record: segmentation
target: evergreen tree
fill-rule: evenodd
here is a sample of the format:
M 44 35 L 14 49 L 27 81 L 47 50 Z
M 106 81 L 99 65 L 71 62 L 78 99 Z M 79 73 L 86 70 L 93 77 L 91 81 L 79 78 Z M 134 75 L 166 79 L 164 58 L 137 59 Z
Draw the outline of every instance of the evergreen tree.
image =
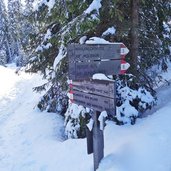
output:
M 8 11 L 9 23 L 10 40 L 10 44 L 12 53 L 11 57 L 10 62 L 14 62 L 19 66 L 21 66 L 23 62 L 22 42 L 22 37 L 23 39 L 21 32 L 22 34 L 22 8 L 21 1 L 19 0 L 9 0 L 8 3 Z
M 8 17 L 6 8 L 5 7 L 4 1 L 1 1 L 0 4 L 0 44 L 1 58 L 4 58 L 2 59 L 4 60 L 1 59 L 1 63 L 5 64 L 5 63 L 9 62 L 10 59 L 12 54 L 11 55 L 10 40 L 10 36 L 8 27 L 9 25 Z
M 45 0 L 40 2 L 39 8 L 35 13 L 37 24 L 38 34 L 32 35 L 32 40 L 34 40 L 33 48 L 35 48 L 35 52 L 31 58 L 28 70 L 34 72 L 40 70 L 49 81 L 52 86 L 39 104 L 40 109 L 46 109 L 50 106 L 51 102 L 57 101 L 62 96 L 55 96 L 56 92 L 64 94 L 68 88 L 67 84 L 68 74 L 67 44 L 72 43 L 79 43 L 80 39 L 84 36 L 85 40 L 93 36 L 102 37 L 107 40 L 114 42 L 122 42 L 129 48 L 131 53 L 127 54 L 127 61 L 133 65 L 129 72 L 136 76 L 130 78 L 126 76 L 120 76 L 118 80 L 122 80 L 118 86 L 122 88 L 126 85 L 133 89 L 131 91 L 142 91 L 145 95 L 149 94 L 145 91 L 148 90 L 152 93 L 154 93 L 153 88 L 154 78 L 151 77 L 150 68 L 154 65 L 159 65 L 163 69 L 167 69 L 166 61 L 170 56 L 169 46 L 170 40 L 170 30 L 166 29 L 168 20 L 171 13 L 170 1 L 154 0 L 147 1 L 141 0 L 131 0 L 127 1 L 119 0 L 90 0 L 86 1 L 82 0 L 62 0 L 56 1 L 53 7 L 49 5 L 52 0 Z M 143 102 L 138 98 L 133 99 L 135 100 L 128 102 L 139 111 Z M 108 28 L 115 28 L 115 33 L 104 34 Z M 118 102 L 118 106 L 122 106 L 122 104 L 125 100 L 123 100 Z M 37 90 L 43 89 L 47 85 L 44 85 L 37 88 Z M 57 105 L 52 107 L 51 109 L 57 109 Z M 147 108 L 152 106 L 153 102 L 147 107 Z M 98 6 L 94 7 L 93 3 L 94 3 Z M 129 82 L 124 80 L 133 80 Z M 65 95 L 63 99 L 67 99 Z M 53 104 L 58 105 L 58 103 L 54 103 Z M 141 90 L 140 87 L 144 87 Z M 143 89 L 145 86 L 146 90 Z M 67 106 L 65 102 L 65 107 Z
M 171 39 L 164 36 L 165 35 L 170 35 L 169 30 L 165 30 L 164 25 L 164 23 L 167 23 L 168 21 L 171 10 L 170 6 L 168 1 L 163 2 L 162 0 L 154 0 L 152 1 L 141 1 L 140 9 L 139 14 L 140 19 L 139 20 L 139 49 L 138 69 L 140 77 L 140 82 L 144 81 L 147 84 L 151 87 L 153 87 L 154 79 L 155 79 L 149 71 L 151 70 L 149 70 L 152 66 L 157 65 L 163 70 L 167 70 L 167 66 L 166 61 L 169 57 L 169 44 L 171 43 Z
M 21 18 L 22 18 L 22 22 L 20 22 L 21 28 L 20 34 L 21 40 L 21 47 L 23 48 L 24 54 L 24 58 L 23 65 L 25 65 L 28 61 L 32 54 L 35 48 L 33 48 L 35 43 L 33 42 L 35 41 L 30 38 L 35 36 L 37 31 L 36 26 L 36 22 L 34 16 L 33 8 L 33 4 L 34 0 L 25 0 L 25 5 L 22 9 Z

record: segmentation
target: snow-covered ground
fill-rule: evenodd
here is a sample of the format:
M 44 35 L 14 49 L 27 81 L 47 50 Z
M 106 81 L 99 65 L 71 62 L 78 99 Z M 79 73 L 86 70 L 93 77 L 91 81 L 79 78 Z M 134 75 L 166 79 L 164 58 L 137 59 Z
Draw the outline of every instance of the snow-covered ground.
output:
M 63 135 L 63 117 L 53 113 L 40 112 L 35 106 L 41 95 L 32 92 L 32 87 L 39 85 L 42 81 L 39 75 L 31 75 L 23 73 L 19 75 L 14 73 L 15 69 L 11 66 L 7 68 L 0 66 L 0 78 L 1 82 L 0 87 L 0 171 L 93 171 L 93 156 L 86 153 L 86 139 L 77 139 L 64 140 Z M 171 96 L 167 98 L 167 103 L 153 115 L 138 120 L 136 125 L 132 126 L 117 126 L 112 122 L 108 122 L 104 132 L 105 138 L 105 154 L 104 158 L 100 164 L 98 171 L 171 171 L 171 104 Z M 163 93 L 163 98 L 165 98 L 165 94 L 171 93 L 171 89 L 168 89 L 167 93 Z

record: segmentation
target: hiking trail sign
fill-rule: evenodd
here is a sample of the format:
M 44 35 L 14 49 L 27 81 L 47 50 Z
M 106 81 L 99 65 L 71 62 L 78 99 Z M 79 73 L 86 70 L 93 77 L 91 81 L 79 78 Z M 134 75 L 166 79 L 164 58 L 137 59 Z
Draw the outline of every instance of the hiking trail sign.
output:
M 125 60 L 125 56 L 129 51 L 127 47 L 122 43 L 112 43 L 110 44 L 81 44 L 83 45 L 77 44 L 70 44 L 67 49 L 69 61 L 69 77 L 70 81 L 69 86 L 70 86 L 69 97 L 70 101 L 79 105 L 93 109 L 95 111 L 92 117 L 94 122 L 93 131 L 86 129 L 87 135 L 87 150 L 88 154 L 93 153 L 94 159 L 94 171 L 98 168 L 100 162 L 104 155 L 104 141 L 103 130 L 100 129 L 100 124 L 99 120 L 100 113 L 104 110 L 113 115 L 116 115 L 116 101 L 115 103 L 116 95 L 116 91 L 115 82 L 111 80 L 92 80 L 93 75 L 97 73 L 101 73 L 107 75 L 115 75 L 124 74 L 130 66 Z
M 70 93 L 70 98 L 74 104 L 75 103 L 84 106 L 88 107 L 97 111 L 106 111 L 111 114 L 114 115 L 115 115 L 115 85 L 113 81 L 105 81 L 94 80 L 90 81 L 81 81 L 83 82 L 77 81 L 71 81 L 70 86 L 70 90 L 69 95 Z
M 85 44 L 79 45 L 81 44 L 72 44 L 68 46 L 69 67 L 69 78 L 72 80 L 84 80 L 91 79 L 94 74 L 97 73 L 102 73 L 106 75 L 113 75 L 124 74 L 129 67 L 130 66 L 125 60 L 125 56 L 129 51 L 126 46 L 122 43 L 116 43 L 112 44 L 93 44 L 89 45 Z

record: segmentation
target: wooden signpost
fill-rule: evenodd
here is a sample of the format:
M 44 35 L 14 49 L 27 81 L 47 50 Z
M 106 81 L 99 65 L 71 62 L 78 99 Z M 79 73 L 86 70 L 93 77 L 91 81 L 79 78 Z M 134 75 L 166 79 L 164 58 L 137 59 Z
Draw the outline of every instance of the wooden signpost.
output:
M 96 171 L 100 162 L 104 155 L 104 145 L 103 130 L 100 129 L 100 123 L 98 119 L 102 111 L 107 111 L 109 114 L 116 115 L 116 102 L 115 104 L 116 97 L 116 93 L 115 82 L 113 81 L 96 80 L 92 80 L 92 76 L 97 73 L 102 73 L 106 75 L 113 75 L 124 74 L 130 65 L 125 60 L 125 56 L 129 51 L 126 46 L 122 43 L 114 43 L 112 44 L 96 44 L 90 45 L 82 44 L 84 45 L 76 44 L 72 44 L 68 46 L 69 68 L 70 89 L 69 96 L 70 99 L 73 103 L 94 109 L 94 115 L 92 116 L 94 121 L 93 131 L 89 131 L 87 128 L 87 148 L 88 154 L 93 153 L 94 159 L 94 170 Z

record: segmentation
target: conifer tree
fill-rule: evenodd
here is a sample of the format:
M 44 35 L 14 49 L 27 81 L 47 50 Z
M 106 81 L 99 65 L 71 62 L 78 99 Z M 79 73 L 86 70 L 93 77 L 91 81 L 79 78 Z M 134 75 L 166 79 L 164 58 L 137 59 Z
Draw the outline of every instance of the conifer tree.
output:
M 167 23 L 171 13 L 170 1 L 154 0 L 149 1 L 139 0 L 131 0 L 127 1 L 121 0 L 91 0 L 87 1 L 81 0 L 62 0 L 56 1 L 53 7 L 49 5 L 51 1 L 45 0 L 40 2 L 39 8 L 35 13 L 37 24 L 37 29 L 40 32 L 31 37 L 34 41 L 33 48 L 35 48 L 35 53 L 31 59 L 28 71 L 35 72 L 39 70 L 43 73 L 45 77 L 49 79 L 51 86 L 47 93 L 39 104 L 39 106 L 42 110 L 47 108 L 51 111 L 56 111 L 58 105 L 60 100 L 66 97 L 62 92 L 66 92 L 67 88 L 68 71 L 67 44 L 72 43 L 79 43 L 81 38 L 84 36 L 85 40 L 95 36 L 100 37 L 113 42 L 122 42 L 129 48 L 131 53 L 127 55 L 126 60 L 131 63 L 133 68 L 129 72 L 136 76 L 130 78 L 131 81 L 124 82 L 125 78 L 129 80 L 126 76 L 120 76 L 119 78 L 122 84 L 121 87 L 126 85 L 130 86 L 133 90 L 138 91 L 142 85 L 143 93 L 147 91 L 143 89 L 144 87 L 153 93 L 153 85 L 155 78 L 153 79 L 149 69 L 154 65 L 158 65 L 163 69 L 167 69 L 166 61 L 169 57 L 170 53 L 169 49 L 170 37 L 170 32 L 167 28 Z M 139 103 L 142 99 L 135 99 L 131 103 L 138 111 L 140 108 Z M 108 34 L 103 33 L 109 28 L 114 28 L 115 32 Z M 37 90 L 43 89 L 46 85 L 44 85 L 37 88 Z M 53 102 L 54 106 L 50 109 L 49 107 Z M 97 3 L 94 9 L 93 3 Z M 67 107 L 67 102 L 63 106 Z M 123 101 L 120 103 L 117 104 L 122 105 Z
M 8 29 L 9 24 L 7 12 L 4 2 L 5 1 L 1 1 L 0 4 L 0 44 L 1 58 L 3 58 L 3 60 L 1 60 L 1 63 L 6 64 L 4 63 L 8 63 L 12 55 L 11 50 L 10 44 L 10 40 L 9 27 Z
M 30 37 L 34 37 L 35 36 L 37 31 L 36 26 L 36 22 L 34 16 L 33 8 L 33 4 L 34 0 L 25 0 L 25 4 L 22 9 L 22 13 L 20 14 L 22 19 L 22 22 L 20 22 L 21 28 L 20 34 L 21 44 L 22 50 L 23 48 L 24 56 L 23 65 L 25 65 L 28 61 L 31 56 L 32 56 L 33 52 L 35 49 L 33 44 L 35 44 L 33 39 Z
M 19 66 L 21 66 L 23 62 L 22 44 L 22 36 L 21 32 L 22 28 L 22 10 L 21 1 L 19 0 L 9 0 L 8 3 L 8 11 L 9 25 L 10 39 L 10 43 L 12 54 L 10 61 L 10 62 L 14 62 Z

